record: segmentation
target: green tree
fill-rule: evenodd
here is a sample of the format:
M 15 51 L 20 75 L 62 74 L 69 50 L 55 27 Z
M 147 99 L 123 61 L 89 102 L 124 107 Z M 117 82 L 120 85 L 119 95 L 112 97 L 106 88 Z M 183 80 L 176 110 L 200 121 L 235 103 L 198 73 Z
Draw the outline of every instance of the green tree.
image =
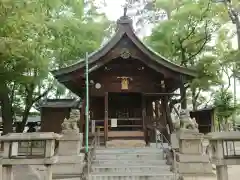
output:
M 10 1 L 0 1 L 0 40 L 0 96 L 4 133 L 11 132 L 14 116 L 18 115 L 22 117 L 22 122 L 20 131 L 22 131 L 26 123 L 27 118 L 34 103 L 47 95 L 52 88 L 53 83 L 48 71 L 54 67 L 62 67 L 74 62 L 83 57 L 84 52 L 90 52 L 96 49 L 102 41 L 106 30 L 109 24 L 104 14 L 98 13 L 94 1 L 91 1 L 87 4 L 83 4 L 83 0 L 64 1 L 54 0 L 48 1 L 42 0 L 38 1 L 30 0 L 17 1 L 11 0 Z
M 160 22 L 155 26 L 151 35 L 147 40 L 148 44 L 155 50 L 161 54 L 175 62 L 177 64 L 190 68 L 195 68 L 198 73 L 198 77 L 190 85 L 193 108 L 195 111 L 197 108 L 198 100 L 202 91 L 207 91 L 212 86 L 221 83 L 220 69 L 219 63 L 216 56 L 212 52 L 212 44 L 213 34 L 217 32 L 222 25 L 222 19 L 219 19 L 217 15 L 222 15 L 219 11 L 219 7 L 212 4 L 210 0 L 201 1 L 185 0 L 180 3 L 174 4 L 174 8 L 168 8 L 168 19 Z
M 220 130 L 228 131 L 229 129 L 228 125 L 229 123 L 230 117 L 235 113 L 238 108 L 239 107 L 235 107 L 233 101 L 233 96 L 231 92 L 227 90 L 223 89 L 219 89 L 221 90 L 217 91 L 214 97 L 214 105 L 216 108 L 216 115 L 220 128 Z

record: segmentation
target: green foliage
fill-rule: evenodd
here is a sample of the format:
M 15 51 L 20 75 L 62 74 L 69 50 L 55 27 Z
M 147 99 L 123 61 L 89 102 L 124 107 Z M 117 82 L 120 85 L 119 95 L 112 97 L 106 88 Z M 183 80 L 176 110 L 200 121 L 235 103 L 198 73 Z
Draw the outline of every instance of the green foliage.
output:
M 157 3 L 157 8 L 160 8 L 167 12 L 168 19 L 161 21 L 157 24 L 155 26 L 150 36 L 146 38 L 146 42 L 155 50 L 175 63 L 182 66 L 195 69 L 199 76 L 191 82 L 192 101 L 194 109 L 196 109 L 198 98 L 201 98 L 200 92 L 205 91 L 209 91 L 212 86 L 216 86 L 223 83 L 222 76 L 222 59 L 219 59 L 219 52 L 229 52 L 229 48 L 223 51 L 220 47 L 214 45 L 217 37 L 226 47 L 226 42 L 229 42 L 227 34 L 220 31 L 219 30 L 227 20 L 227 13 L 223 6 L 214 4 L 210 0 L 196 1 L 192 0 L 176 1 L 169 1 L 159 0 Z
M 232 93 L 223 89 L 219 90 L 221 91 L 217 91 L 214 97 L 214 105 L 216 108 L 216 115 L 220 123 L 226 123 L 226 121 L 235 113 L 238 108 L 238 106 L 235 107 L 233 101 L 233 97 Z
M 108 29 L 110 23 L 107 19 L 104 14 L 98 12 L 96 4 L 94 0 L 84 4 L 82 0 L 73 0 L 69 1 L 63 0 L 50 0 L 52 1 L 41 0 L 37 1 L 33 0 L 22 0 L 20 1 L 12 0 L 0 1 L 0 92 L 0 99 L 2 102 L 2 97 L 9 97 L 9 104 L 4 104 L 4 107 L 9 106 L 13 114 L 8 114 L 8 120 L 16 115 L 23 117 L 23 121 L 25 121 L 33 104 L 40 99 L 47 95 L 50 90 L 52 90 L 52 85 L 55 84 L 50 75 L 49 70 L 59 68 L 73 63 L 84 57 L 85 52 L 91 52 L 98 48 L 102 42 Z M 62 88 L 57 88 L 57 95 L 65 92 Z

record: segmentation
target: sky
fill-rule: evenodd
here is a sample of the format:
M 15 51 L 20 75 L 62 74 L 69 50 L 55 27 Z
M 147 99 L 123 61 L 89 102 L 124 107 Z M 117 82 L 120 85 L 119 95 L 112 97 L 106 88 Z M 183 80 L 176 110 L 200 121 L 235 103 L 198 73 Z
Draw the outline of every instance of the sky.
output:
M 106 5 L 103 9 L 107 16 L 110 20 L 115 21 L 120 17 L 123 15 L 123 7 L 125 0 L 105 0 L 106 4 Z M 240 92 L 240 85 L 239 81 L 236 82 L 237 92 Z M 233 41 L 234 47 L 235 45 L 237 49 L 237 38 L 234 38 Z M 232 87 L 231 85 L 230 89 L 233 93 L 234 86 L 233 88 L 233 78 L 231 81 Z M 240 99 L 240 93 L 237 93 L 236 95 L 237 99 Z M 147 30 L 144 31 L 147 32 L 151 31 L 149 29 Z M 233 24 L 232 27 L 233 28 L 235 28 Z M 146 33 L 148 34 L 150 33 Z
M 107 15 L 110 20 L 116 21 L 119 17 L 123 15 L 123 6 L 125 1 L 123 0 L 105 0 L 105 1 L 107 5 L 108 6 L 104 7 L 104 11 Z

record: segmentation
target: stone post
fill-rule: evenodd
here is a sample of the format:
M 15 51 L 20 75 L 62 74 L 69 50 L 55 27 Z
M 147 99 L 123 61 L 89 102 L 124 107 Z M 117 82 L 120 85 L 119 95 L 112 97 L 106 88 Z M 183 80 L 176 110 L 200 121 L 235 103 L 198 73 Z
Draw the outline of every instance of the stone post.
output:
M 214 147 L 214 148 L 216 152 L 216 153 L 213 154 L 213 159 L 215 162 L 215 159 L 224 159 L 223 146 L 222 142 L 224 141 L 220 140 L 217 140 L 212 142 L 212 147 Z M 223 164 L 225 163 L 221 164 L 216 164 L 216 168 L 217 180 L 228 180 L 228 169 L 227 164 Z
M 177 135 L 177 136 L 179 140 L 179 153 L 176 154 L 177 164 L 177 168 L 178 172 L 183 180 L 202 180 L 207 179 L 214 176 L 214 174 L 212 170 L 212 166 L 207 155 L 203 155 L 202 149 L 203 151 L 201 140 L 202 142 L 203 134 L 199 133 L 194 130 L 186 129 L 180 129 Z
M 62 136 L 59 140 L 58 156 L 59 160 L 57 164 L 55 164 L 52 168 L 54 176 L 55 175 L 59 176 L 69 174 L 81 174 L 81 171 L 84 164 L 84 153 L 80 153 L 81 147 L 82 147 L 83 137 L 82 133 L 79 133 L 79 129 L 77 125 L 78 120 L 79 122 L 80 114 L 78 110 L 72 110 L 70 114 L 70 118 L 69 119 L 65 119 L 63 123 L 62 124 L 62 130 L 61 134 Z
M 12 165 L 2 165 L 2 179 L 0 180 L 13 180 L 13 176 Z
M 53 175 L 52 170 L 52 166 L 50 165 L 45 165 L 46 168 L 45 173 L 45 178 L 44 176 L 45 179 L 43 180 L 52 180 L 52 173 Z
M 217 180 L 228 180 L 228 170 L 227 165 L 218 165 L 220 166 L 216 166 Z
M 209 139 L 211 147 L 211 152 L 212 156 L 211 158 L 212 162 L 216 165 L 216 172 L 218 180 L 228 180 L 228 165 L 240 165 L 240 154 L 238 145 L 240 141 L 240 132 L 236 131 L 229 131 L 227 132 L 213 132 L 209 133 L 206 137 Z

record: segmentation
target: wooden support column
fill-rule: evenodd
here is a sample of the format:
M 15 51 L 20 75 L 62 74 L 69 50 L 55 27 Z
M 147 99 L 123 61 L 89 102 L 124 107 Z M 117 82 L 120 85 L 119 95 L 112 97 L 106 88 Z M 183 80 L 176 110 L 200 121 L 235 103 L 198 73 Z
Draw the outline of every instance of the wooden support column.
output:
M 173 124 L 171 116 L 170 108 L 168 102 L 169 102 L 169 98 L 167 95 L 166 100 L 167 104 L 166 105 L 166 112 L 167 122 L 169 126 L 170 133 L 172 133 L 174 128 L 173 129 Z
M 143 123 L 142 121 L 143 125 L 144 139 L 147 145 L 147 143 L 148 139 L 147 141 L 148 136 L 145 122 L 146 114 L 146 100 L 144 95 L 142 92 L 142 119 Z
M 105 146 L 107 145 L 108 137 L 108 92 L 105 92 L 104 103 L 105 112 L 104 115 L 104 138 Z
M 170 126 L 169 124 L 168 111 L 167 113 L 168 101 L 168 97 L 167 95 L 163 95 L 161 99 L 161 106 L 162 120 L 163 122 L 161 123 L 164 128 L 162 133 L 163 133 L 168 140 L 169 142 L 170 140 L 170 135 L 167 130 L 167 125 Z M 161 86 L 162 92 L 166 93 L 166 85 L 164 81 L 161 81 Z

